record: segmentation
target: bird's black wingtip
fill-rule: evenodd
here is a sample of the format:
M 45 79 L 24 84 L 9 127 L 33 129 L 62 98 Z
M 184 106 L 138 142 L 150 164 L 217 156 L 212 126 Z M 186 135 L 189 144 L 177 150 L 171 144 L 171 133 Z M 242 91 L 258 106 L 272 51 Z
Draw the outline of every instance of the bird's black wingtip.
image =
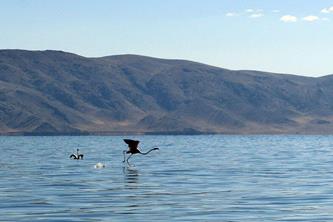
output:
M 127 139 L 123 139 L 124 142 L 128 144 L 131 143 L 139 143 L 139 141 L 137 140 Z

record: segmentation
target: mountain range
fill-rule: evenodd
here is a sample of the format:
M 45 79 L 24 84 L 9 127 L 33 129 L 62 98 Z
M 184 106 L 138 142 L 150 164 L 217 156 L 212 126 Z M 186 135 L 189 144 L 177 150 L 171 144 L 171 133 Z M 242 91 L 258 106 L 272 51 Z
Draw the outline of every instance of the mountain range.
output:
M 333 76 L 329 75 L 317 78 L 246 70 L 230 70 L 184 60 L 170 60 L 134 55 L 120 55 L 95 58 L 89 58 L 67 52 L 55 51 L 0 50 L 0 135 L 104 134 L 208 134 L 213 133 L 236 134 L 333 134 Z

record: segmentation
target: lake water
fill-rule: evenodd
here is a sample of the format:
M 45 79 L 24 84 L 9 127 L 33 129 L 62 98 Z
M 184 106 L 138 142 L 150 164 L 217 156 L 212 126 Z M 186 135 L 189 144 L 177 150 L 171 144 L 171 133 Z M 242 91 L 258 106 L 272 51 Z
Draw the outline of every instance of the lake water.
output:
M 238 136 L 135 136 L 129 137 L 109 136 L 45 137 L 0 137 L 0 221 L 218 221 L 333 221 L 333 136 Z M 122 163 L 122 150 L 126 149 L 123 138 L 140 139 L 143 152 L 155 146 L 161 147 L 159 151 L 154 151 L 146 156 L 136 155 L 129 160 L 134 166 L 128 167 Z M 86 155 L 84 160 L 70 160 L 68 156 L 78 148 Z M 95 169 L 94 166 L 98 161 L 106 164 L 105 169 Z

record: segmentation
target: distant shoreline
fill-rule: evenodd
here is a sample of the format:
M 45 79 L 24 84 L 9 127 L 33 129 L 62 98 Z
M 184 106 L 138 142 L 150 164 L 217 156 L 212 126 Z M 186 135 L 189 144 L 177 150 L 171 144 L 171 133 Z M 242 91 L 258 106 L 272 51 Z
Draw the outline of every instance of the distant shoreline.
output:
M 163 135 L 168 136 L 179 136 L 183 135 L 185 136 L 206 135 L 242 135 L 246 136 L 257 135 L 283 135 L 290 136 L 294 135 L 315 136 L 315 135 L 332 136 L 333 134 L 329 132 L 321 133 L 299 132 L 293 132 L 287 133 L 279 132 L 281 133 L 275 132 L 266 132 L 240 133 L 242 132 L 234 133 L 226 132 L 222 133 L 216 132 L 178 132 L 173 132 L 84 132 L 76 133 L 78 132 L 67 133 L 63 133 L 59 132 L 55 133 L 45 132 L 36 133 L 32 132 L 26 132 L 4 133 L 0 133 L 0 137 L 7 136 L 13 136 L 11 137 L 20 136 L 135 136 L 144 135 L 159 136 Z
M 20 132 L 4 133 L 0 133 L 0 136 L 109 136 L 130 135 L 208 135 L 223 134 L 227 134 L 225 133 L 204 132 L 177 132 L 179 131 L 171 132 L 124 132 L 118 131 L 120 132 L 72 132 L 68 133 L 62 132 L 37 132 L 39 133 L 33 132 Z

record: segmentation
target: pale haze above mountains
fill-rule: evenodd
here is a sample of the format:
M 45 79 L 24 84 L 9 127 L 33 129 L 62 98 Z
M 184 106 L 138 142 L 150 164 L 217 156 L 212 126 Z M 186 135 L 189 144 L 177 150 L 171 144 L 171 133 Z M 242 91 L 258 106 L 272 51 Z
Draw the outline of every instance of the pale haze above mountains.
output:
M 133 55 L 125 55 L 89 58 L 61 51 L 50 51 L 0 50 L 0 134 L 7 134 L 133 134 L 188 134 L 211 133 L 244 134 L 288 133 L 293 134 L 333 134 L 333 75 L 316 78 L 254 71 L 235 71 L 184 60 L 169 60 Z

